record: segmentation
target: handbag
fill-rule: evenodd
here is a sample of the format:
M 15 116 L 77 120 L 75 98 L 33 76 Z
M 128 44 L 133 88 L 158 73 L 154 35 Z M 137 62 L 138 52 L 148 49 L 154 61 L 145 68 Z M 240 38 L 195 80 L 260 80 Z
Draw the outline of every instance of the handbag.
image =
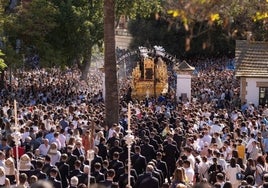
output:
M 236 175 L 236 179 L 239 180 L 244 180 L 245 176 L 241 171 L 239 172 L 237 172 Z M 239 170 L 241 169 L 236 168 Z
M 244 180 L 245 176 L 243 173 L 239 172 L 237 172 L 236 175 L 236 179 L 239 180 Z

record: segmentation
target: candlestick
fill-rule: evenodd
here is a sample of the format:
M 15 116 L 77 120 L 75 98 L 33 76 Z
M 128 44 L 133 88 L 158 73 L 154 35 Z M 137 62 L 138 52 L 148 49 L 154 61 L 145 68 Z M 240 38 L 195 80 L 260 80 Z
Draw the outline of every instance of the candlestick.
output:
M 128 123 L 127 121 L 128 125 L 128 131 L 130 131 L 130 126 L 131 114 L 130 103 L 128 103 Z
M 14 112 L 15 126 L 19 125 L 18 124 L 17 113 L 17 107 L 16 100 L 14 100 Z

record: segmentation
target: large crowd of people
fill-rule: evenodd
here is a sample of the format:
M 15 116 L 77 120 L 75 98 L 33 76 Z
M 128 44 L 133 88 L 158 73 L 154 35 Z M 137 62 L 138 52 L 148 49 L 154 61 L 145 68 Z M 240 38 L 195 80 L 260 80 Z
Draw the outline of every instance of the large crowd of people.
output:
M 128 187 L 128 177 L 130 176 L 130 185 L 135 188 L 186 188 L 191 187 L 240 188 L 268 187 L 268 159 L 267 155 L 268 149 L 268 106 L 256 106 L 252 104 L 241 103 L 239 97 L 239 81 L 235 78 L 233 70 L 226 69 L 226 65 L 231 61 L 227 58 L 220 59 L 206 59 L 199 61 L 189 60 L 189 64 L 198 65 L 198 71 L 192 79 L 192 98 L 188 100 L 178 101 L 169 95 L 161 95 L 157 99 L 149 98 L 142 100 L 130 99 L 131 109 L 131 122 L 130 127 L 134 136 L 134 141 L 131 148 L 131 171 L 128 175 L 128 152 L 125 137 L 128 126 L 128 105 L 123 96 L 129 85 L 125 80 L 121 85 L 120 99 L 120 121 L 109 128 L 105 123 L 105 110 L 102 88 L 102 73 L 96 69 L 92 70 L 89 75 L 89 82 L 80 81 L 80 72 L 76 70 L 60 71 L 56 69 L 27 71 L 18 73 L 11 84 L 0 90 L 0 126 L 1 130 L 0 159 L 0 187 L 67 188 L 82 188 L 87 187 L 89 182 L 91 187 L 116 187 L 123 188 Z M 21 137 L 19 147 L 17 152 L 12 134 L 15 130 L 19 130 Z M 16 119 L 14 115 L 14 98 L 18 103 L 17 114 L 18 124 L 15 125 Z M 90 163 L 88 159 L 88 153 L 90 149 L 94 150 L 94 158 Z

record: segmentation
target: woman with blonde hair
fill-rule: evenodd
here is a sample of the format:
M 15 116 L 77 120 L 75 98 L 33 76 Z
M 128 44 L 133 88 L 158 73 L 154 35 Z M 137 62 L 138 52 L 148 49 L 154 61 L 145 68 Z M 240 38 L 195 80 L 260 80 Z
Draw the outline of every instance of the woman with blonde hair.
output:
M 176 168 L 174 172 L 172 181 L 170 187 L 171 188 L 176 188 L 178 184 L 186 184 L 187 180 L 187 179 L 184 168 L 180 167 L 178 168 Z
M 17 179 L 16 174 L 17 174 L 17 170 L 15 168 L 14 160 L 12 158 L 8 158 L 5 162 L 5 170 L 4 168 L 6 178 L 10 181 L 9 182 L 11 185 L 16 184 Z
M 9 188 L 10 186 L 10 182 L 8 178 L 6 178 L 5 170 L 4 167 L 1 166 L 0 169 L 0 187 L 2 187 Z
M 58 162 L 60 161 L 61 153 L 58 151 L 57 146 L 57 145 L 54 141 L 50 146 L 49 150 L 48 151 L 47 155 L 50 156 L 51 160 L 51 164 L 54 165 Z

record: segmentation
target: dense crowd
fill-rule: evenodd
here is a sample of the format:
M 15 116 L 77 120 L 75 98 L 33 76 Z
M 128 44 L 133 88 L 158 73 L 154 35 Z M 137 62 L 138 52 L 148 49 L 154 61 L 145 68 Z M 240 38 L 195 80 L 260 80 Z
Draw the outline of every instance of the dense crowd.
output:
M 268 187 L 268 158 L 266 154 L 268 150 L 268 108 L 264 106 L 256 106 L 252 104 L 241 104 L 239 97 L 239 82 L 234 76 L 234 71 L 225 68 L 232 61 L 226 57 L 219 59 L 205 59 L 201 61 L 192 60 L 188 62 L 198 67 L 198 71 L 192 79 L 192 100 L 176 101 L 169 94 L 160 96 L 156 99 L 152 98 L 141 100 L 131 99 L 131 129 L 135 138 L 131 150 L 131 186 L 135 188 L 155 188 L 166 187 L 175 188 L 198 187 L 207 188 Z M 127 146 L 124 138 L 128 125 L 127 104 L 123 95 L 129 85 L 126 80 L 121 84 L 120 101 L 120 122 L 109 128 L 104 121 L 104 106 L 102 90 L 102 73 L 96 69 L 90 72 L 88 82 L 80 81 L 80 71 L 72 70 L 63 72 L 55 69 L 19 73 L 12 83 L 12 87 L 8 84 L 0 93 L 0 103 L 1 107 L 0 116 L 1 139 L 0 150 L 0 187 L 31 187 L 78 188 L 87 187 L 88 177 L 92 187 L 113 187 L 126 188 L 128 181 L 128 155 Z M 11 135 L 15 129 L 19 129 L 21 136 L 19 152 L 16 152 L 14 140 Z M 15 128 L 14 107 L 13 99 L 18 101 L 18 124 Z M 88 149 L 94 149 L 94 159 L 90 164 L 87 157 Z M 19 160 L 18 165 L 16 159 L 19 154 Z

